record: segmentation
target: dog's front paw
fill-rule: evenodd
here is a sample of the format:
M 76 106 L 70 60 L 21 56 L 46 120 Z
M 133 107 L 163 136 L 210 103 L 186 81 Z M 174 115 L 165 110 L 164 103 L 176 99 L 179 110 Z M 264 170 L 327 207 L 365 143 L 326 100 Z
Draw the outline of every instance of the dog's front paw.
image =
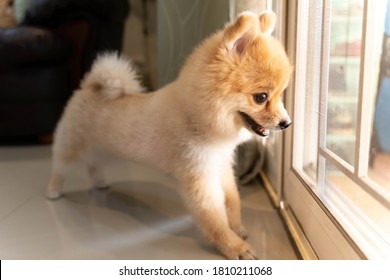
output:
M 224 247 L 220 248 L 220 250 L 228 259 L 235 260 L 255 260 L 257 259 L 256 255 L 254 251 L 249 245 L 247 242 L 241 239 L 236 240 L 238 241 L 231 242 L 227 242 Z

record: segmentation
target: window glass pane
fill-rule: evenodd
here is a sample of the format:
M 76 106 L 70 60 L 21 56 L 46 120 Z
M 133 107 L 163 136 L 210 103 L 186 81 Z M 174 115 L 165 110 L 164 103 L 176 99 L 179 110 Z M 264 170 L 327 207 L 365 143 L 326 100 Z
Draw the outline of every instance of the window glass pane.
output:
M 281 145 L 280 140 L 281 134 L 272 133 L 268 138 L 265 152 L 265 160 L 264 164 L 263 169 L 272 187 L 277 191 L 281 184 L 280 180 L 281 176 L 281 163 L 279 159 L 281 158 L 280 154 L 281 150 Z
M 294 133 L 293 166 L 305 179 L 310 186 L 315 187 L 317 179 L 317 158 L 318 144 L 319 104 L 320 71 L 321 61 L 321 41 L 317 39 L 322 37 L 322 27 L 321 23 L 322 15 L 322 1 L 305 1 L 300 4 L 306 7 L 301 10 L 307 9 L 308 13 L 303 13 L 299 17 L 299 24 L 303 27 L 298 29 L 297 48 L 298 62 L 296 76 L 296 87 L 297 97 L 295 101 L 294 123 L 300 125 L 294 125 Z
M 378 36 L 383 39 L 382 45 L 378 39 L 378 48 L 379 71 L 375 102 L 374 102 L 373 125 L 371 141 L 369 173 L 369 177 L 388 191 L 390 191 L 390 8 L 390 1 L 388 1 L 383 13 L 383 14 L 377 16 L 385 19 L 379 26 L 383 26 L 383 28 L 378 28 Z
M 381 250 L 390 248 L 390 215 L 389 210 L 371 196 L 328 161 L 326 161 L 325 168 L 325 174 L 324 201 L 330 210 L 355 241 L 358 244 L 363 247 L 368 244 L 375 247 L 375 242 L 374 234 L 380 239 L 384 240 L 387 244 L 387 248 L 377 248 Z
M 357 106 L 359 91 L 359 80 L 362 30 L 363 8 L 363 0 L 332 0 L 330 40 L 329 77 L 328 91 L 327 130 L 327 147 L 336 154 L 350 164 L 353 165 L 355 154 L 356 132 Z
M 304 14 L 298 15 L 297 60 L 295 87 L 293 166 L 302 179 L 306 182 L 357 245 L 368 258 L 377 257 L 390 257 L 390 97 L 390 16 L 386 13 L 390 6 L 390 0 L 367 1 L 361 0 L 331 0 L 327 1 L 304 1 Z M 364 63 L 364 72 L 360 73 L 360 67 Z M 367 38 L 365 43 L 362 38 Z
M 303 154 L 303 158 L 302 167 L 303 171 L 313 182 L 317 182 L 317 163 L 318 141 L 318 111 L 319 95 L 319 91 L 312 91 L 310 98 L 306 98 L 308 103 L 305 109 L 305 117 L 304 128 L 302 132 L 304 133 L 304 138 L 301 144 Z

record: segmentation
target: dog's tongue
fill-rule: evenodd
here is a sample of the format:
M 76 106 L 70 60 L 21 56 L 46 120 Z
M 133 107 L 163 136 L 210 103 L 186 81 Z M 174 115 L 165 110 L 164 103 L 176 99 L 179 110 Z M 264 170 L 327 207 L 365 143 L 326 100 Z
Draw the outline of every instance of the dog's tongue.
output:
M 256 134 L 260 136 L 265 137 L 269 136 L 270 132 L 270 130 L 261 126 L 257 124 L 252 124 L 252 129 Z
M 253 132 L 254 132 L 260 136 L 265 137 L 269 136 L 270 132 L 270 130 L 266 128 L 263 127 L 254 120 L 248 115 L 246 113 L 240 112 L 239 112 L 243 118 L 250 126 Z
M 269 136 L 270 132 L 269 129 L 268 129 L 261 127 L 258 131 L 261 136 L 265 137 Z

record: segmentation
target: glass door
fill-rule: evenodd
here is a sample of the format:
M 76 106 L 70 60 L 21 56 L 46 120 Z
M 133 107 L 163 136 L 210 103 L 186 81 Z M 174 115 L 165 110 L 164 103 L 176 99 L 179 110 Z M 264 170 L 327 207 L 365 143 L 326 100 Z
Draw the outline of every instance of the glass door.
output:
M 293 111 L 293 128 L 286 133 L 284 160 L 284 176 L 282 209 L 293 222 L 292 228 L 298 228 L 298 235 L 310 258 L 331 259 L 361 259 L 390 258 L 390 109 L 390 25 L 390 3 L 386 0 L 371 1 L 365 0 L 301 0 L 289 2 L 289 52 L 294 59 L 296 68 L 294 82 L 287 95 L 289 111 Z

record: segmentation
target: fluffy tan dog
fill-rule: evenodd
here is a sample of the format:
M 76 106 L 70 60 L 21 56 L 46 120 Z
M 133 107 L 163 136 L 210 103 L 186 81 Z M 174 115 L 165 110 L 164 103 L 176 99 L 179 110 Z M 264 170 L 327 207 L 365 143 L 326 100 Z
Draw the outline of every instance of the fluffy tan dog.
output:
M 154 93 L 144 94 L 129 63 L 124 59 L 108 53 L 99 57 L 70 101 L 56 131 L 53 149 L 53 169 L 46 196 L 52 200 L 60 196 L 66 170 L 69 165 L 81 159 L 85 162 L 94 186 L 100 188 L 106 186 L 102 168 L 104 160 L 99 157 L 102 151 L 108 151 L 126 158 L 146 162 L 174 175 L 181 183 L 181 193 L 198 226 L 211 243 L 229 259 L 255 259 L 255 254 L 246 241 L 247 233 L 241 222 L 240 201 L 232 166 L 233 154 L 236 146 L 254 135 L 267 136 L 270 129 L 279 130 L 287 128 L 291 122 L 281 100 L 281 94 L 287 85 L 291 71 L 291 66 L 282 45 L 270 35 L 274 29 L 275 17 L 274 13 L 253 14 L 245 11 L 232 23 L 207 39 L 190 55 L 177 80 Z

